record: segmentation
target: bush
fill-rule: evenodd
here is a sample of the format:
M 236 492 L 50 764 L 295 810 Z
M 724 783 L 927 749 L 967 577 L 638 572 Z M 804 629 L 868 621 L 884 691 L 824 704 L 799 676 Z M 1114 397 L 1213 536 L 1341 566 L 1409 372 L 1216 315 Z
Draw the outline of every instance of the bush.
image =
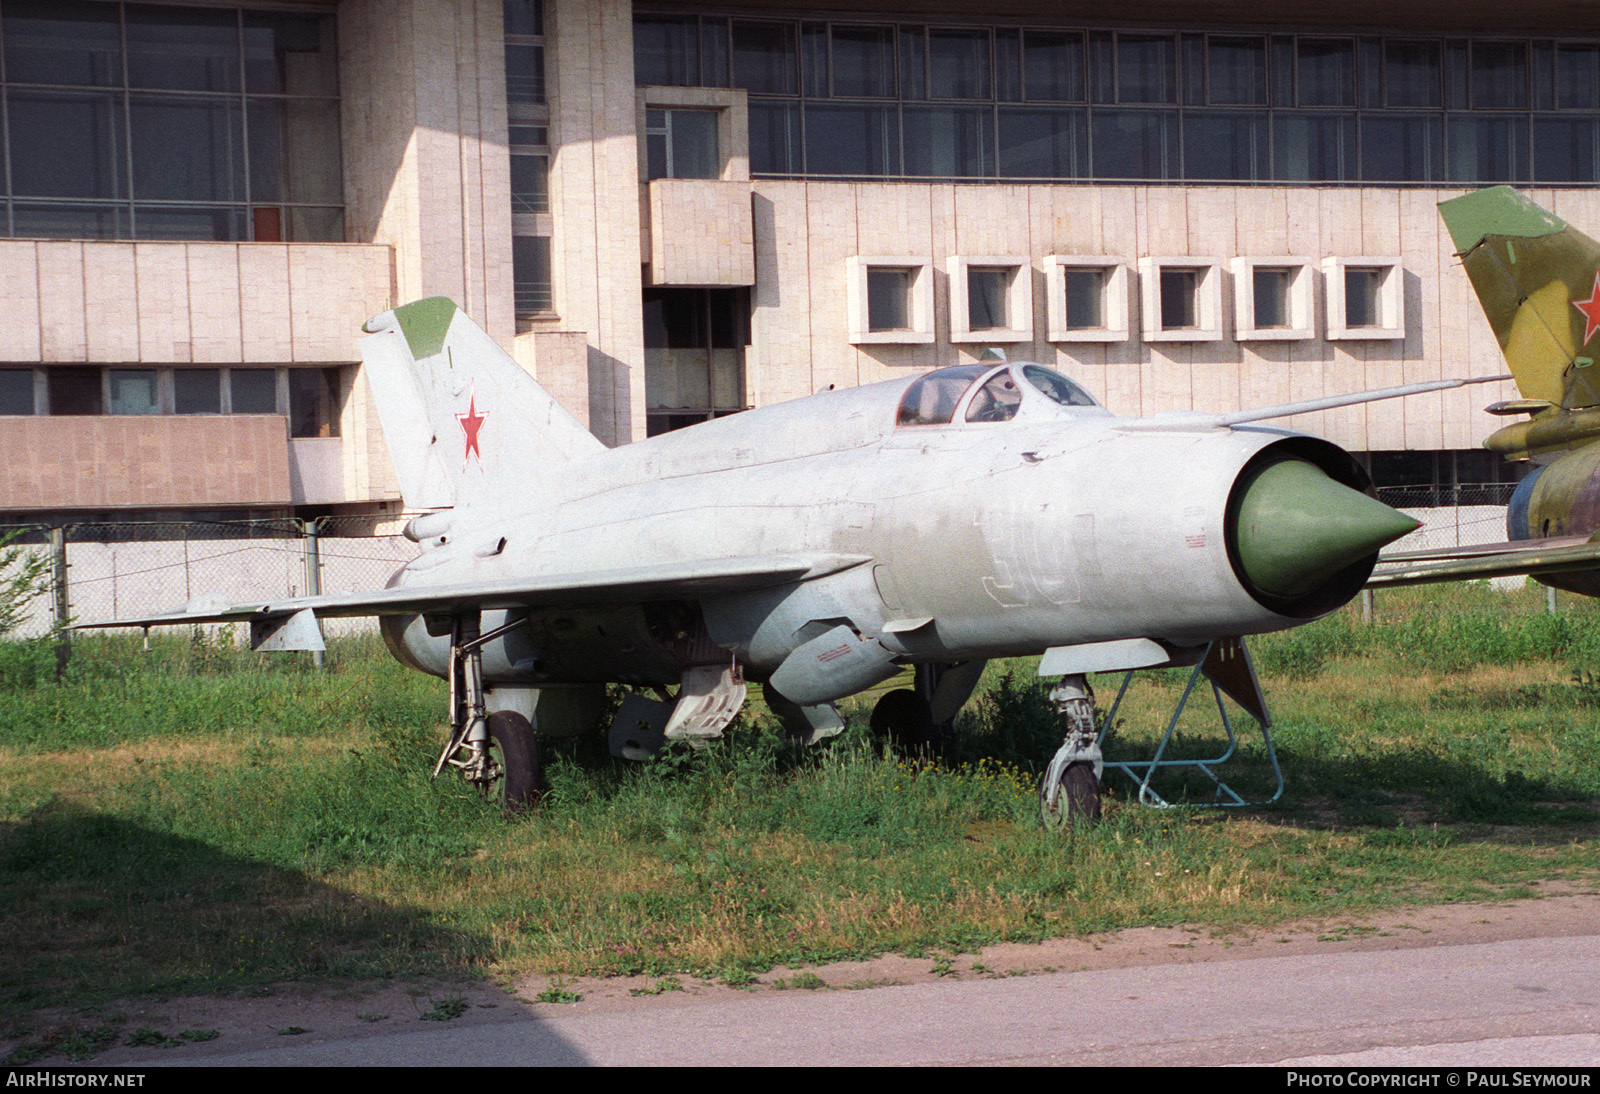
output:
M 59 637 L 61 626 L 55 623 L 45 636 L 17 641 L 10 636 L 30 618 L 34 602 L 50 591 L 52 582 L 51 563 L 48 556 L 28 549 L 14 542 L 22 532 L 15 531 L 0 537 L 0 688 L 33 687 L 53 669 L 52 649 Z

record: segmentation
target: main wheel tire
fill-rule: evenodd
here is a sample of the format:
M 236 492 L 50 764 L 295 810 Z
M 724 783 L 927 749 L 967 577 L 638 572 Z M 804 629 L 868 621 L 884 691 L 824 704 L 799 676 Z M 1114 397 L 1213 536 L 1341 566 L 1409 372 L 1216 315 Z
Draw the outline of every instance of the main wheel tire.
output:
M 896 750 L 909 753 L 929 749 L 936 741 L 936 731 L 928 702 L 915 691 L 908 689 L 899 689 L 886 693 L 874 707 L 869 724 L 875 735 L 886 735 Z
M 535 805 L 539 796 L 540 766 L 538 747 L 532 727 L 528 719 L 516 712 L 502 711 L 489 715 L 488 728 L 494 753 L 500 768 L 500 777 L 486 792 L 498 799 L 506 811 L 514 813 L 526 812 Z
M 1066 828 L 1082 822 L 1098 821 L 1102 813 L 1100 789 L 1091 764 L 1085 761 L 1069 764 L 1062 773 L 1054 795 L 1050 794 L 1042 779 L 1039 792 L 1042 818 L 1047 827 Z

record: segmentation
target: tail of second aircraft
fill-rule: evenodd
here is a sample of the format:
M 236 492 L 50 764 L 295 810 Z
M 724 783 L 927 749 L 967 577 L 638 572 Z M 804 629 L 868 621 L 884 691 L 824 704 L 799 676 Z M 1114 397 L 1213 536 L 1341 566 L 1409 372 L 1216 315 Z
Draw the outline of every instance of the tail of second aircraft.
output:
M 409 303 L 370 320 L 360 347 L 405 504 L 412 509 L 496 504 L 503 500 L 526 500 L 530 490 L 572 458 L 603 449 L 603 445 L 446 297 L 433 297 Z
M 1572 409 L 1600 406 L 1600 368 L 1595 367 L 1600 341 L 1600 245 L 1510 187 L 1501 186 L 1474 192 L 1442 203 L 1439 209 L 1524 399 Z

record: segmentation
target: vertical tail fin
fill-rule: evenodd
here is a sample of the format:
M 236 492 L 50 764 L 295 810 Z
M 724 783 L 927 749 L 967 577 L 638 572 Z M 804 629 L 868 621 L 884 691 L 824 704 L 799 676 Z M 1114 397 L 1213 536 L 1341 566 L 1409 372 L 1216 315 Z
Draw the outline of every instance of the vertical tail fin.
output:
M 1600 245 L 1509 187 L 1500 185 L 1440 203 L 1440 212 L 1523 397 L 1573 409 L 1600 405 L 1600 369 L 1594 368 L 1600 345 Z
M 570 459 L 605 447 L 449 299 L 436 296 L 407 304 L 367 321 L 360 350 L 407 508 L 493 505 L 502 500 L 526 499 L 530 488 Z

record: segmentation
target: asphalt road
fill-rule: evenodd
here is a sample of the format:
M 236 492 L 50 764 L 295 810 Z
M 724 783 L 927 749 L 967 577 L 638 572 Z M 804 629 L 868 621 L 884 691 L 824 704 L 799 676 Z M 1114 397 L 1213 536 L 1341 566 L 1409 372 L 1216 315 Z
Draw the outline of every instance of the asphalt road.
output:
M 292 1038 L 265 1050 L 160 1061 L 175 1064 L 291 1066 L 440 1065 L 1095 1065 L 1350 1064 L 1446 1066 L 1600 1066 L 1600 933 L 1369 952 L 1332 952 L 1104 969 L 848 990 L 764 992 L 736 998 L 664 997 L 653 1005 L 594 1013 L 496 1010 L 491 1021 L 342 1039 Z

